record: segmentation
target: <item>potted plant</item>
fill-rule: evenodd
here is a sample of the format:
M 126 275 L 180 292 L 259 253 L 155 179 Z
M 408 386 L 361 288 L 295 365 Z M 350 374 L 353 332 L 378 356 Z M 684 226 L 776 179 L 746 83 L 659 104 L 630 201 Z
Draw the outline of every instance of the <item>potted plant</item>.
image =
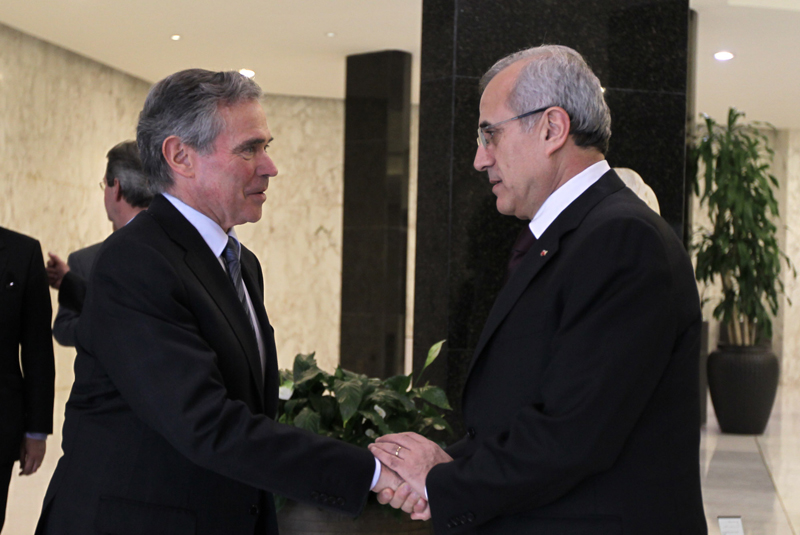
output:
M 423 372 L 437 357 L 445 340 L 431 346 L 424 365 L 416 381 L 410 375 L 400 375 L 385 379 L 373 378 L 337 367 L 332 375 L 318 368 L 313 354 L 297 354 L 292 370 L 282 370 L 278 421 L 366 448 L 376 438 L 385 434 L 411 431 L 424 435 L 437 431 L 450 431 L 450 427 L 440 412 L 451 409 L 445 393 L 441 388 L 427 384 L 416 386 Z M 279 496 L 275 498 L 281 535 L 299 535 L 307 533 L 358 533 L 364 535 L 430 533 L 429 523 L 413 522 L 389 507 L 379 505 L 374 495 L 370 495 L 367 507 L 356 521 L 346 516 L 289 501 Z
M 773 221 L 779 214 L 773 188 L 778 188 L 778 180 L 769 172 L 773 153 L 766 135 L 755 126 L 738 121 L 745 114 L 731 107 L 725 126 L 706 115 L 691 153 L 696 178 L 695 191 L 698 196 L 703 185 L 701 204 L 706 206 L 711 228 L 702 230 L 696 249 L 696 280 L 708 284 L 721 282 L 721 295 L 713 313 L 728 341 L 708 357 L 709 390 L 721 429 L 727 433 L 762 434 L 769 418 L 778 384 L 779 364 L 769 345 L 772 333 L 772 317 L 777 313 L 780 295 L 784 289 L 780 276 L 782 259 L 795 272 L 788 258 L 780 249 L 776 237 L 777 227 Z

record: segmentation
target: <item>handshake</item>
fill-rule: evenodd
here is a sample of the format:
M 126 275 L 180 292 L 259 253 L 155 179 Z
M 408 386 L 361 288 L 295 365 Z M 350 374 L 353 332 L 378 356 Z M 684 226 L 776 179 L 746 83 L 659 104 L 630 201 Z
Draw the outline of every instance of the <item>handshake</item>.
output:
M 430 506 L 427 501 L 425 486 L 428 473 L 435 465 L 452 461 L 451 457 L 435 443 L 413 432 L 382 436 L 368 447 L 372 453 L 382 464 L 380 478 L 373 490 L 378 494 L 378 501 L 410 514 L 413 520 L 427 520 L 431 518 Z

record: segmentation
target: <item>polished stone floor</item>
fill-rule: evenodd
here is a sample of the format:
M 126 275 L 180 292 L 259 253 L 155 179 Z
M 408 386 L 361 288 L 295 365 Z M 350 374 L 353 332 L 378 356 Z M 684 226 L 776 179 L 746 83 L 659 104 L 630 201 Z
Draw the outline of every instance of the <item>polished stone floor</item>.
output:
M 724 535 L 719 528 L 718 517 L 740 517 L 746 535 L 800 535 L 800 389 L 780 388 L 770 422 L 764 435 L 759 437 L 727 435 L 721 433 L 710 407 L 708 423 L 703 427 L 700 460 L 705 506 L 710 535 Z M 56 428 L 59 434 L 47 440 L 49 450 L 42 469 L 32 477 L 12 477 L 6 523 L 2 535 L 28 535 L 33 533 L 47 483 L 54 469 L 58 456 L 64 405 L 68 392 L 60 389 L 57 393 Z
M 702 436 L 700 461 L 705 509 L 710 535 L 720 535 L 718 517 L 740 516 L 745 535 L 797 535 L 800 531 L 800 389 L 780 388 L 768 427 L 762 436 L 742 436 L 722 434 L 711 410 Z

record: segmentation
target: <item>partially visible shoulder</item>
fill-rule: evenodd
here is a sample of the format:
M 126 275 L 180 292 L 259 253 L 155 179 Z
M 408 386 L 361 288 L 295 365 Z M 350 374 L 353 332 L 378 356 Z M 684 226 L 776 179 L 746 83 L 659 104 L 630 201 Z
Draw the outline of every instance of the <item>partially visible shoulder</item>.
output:
M 142 269 L 147 262 L 146 258 L 156 256 L 164 256 L 166 251 L 171 250 L 171 242 L 162 227 L 144 212 L 127 225 L 110 235 L 99 247 L 95 252 L 96 259 L 93 264 L 97 270 L 101 265 L 103 270 L 111 268 L 115 270 Z
M 20 250 L 29 251 L 36 248 L 40 248 L 39 241 L 34 238 L 0 226 L 0 242 L 4 242 L 8 247 Z
M 69 256 L 68 259 L 69 262 L 76 261 L 82 261 L 88 259 L 93 259 L 102 246 L 104 242 L 102 241 L 72 252 Z
M 622 225 L 641 230 L 643 232 L 655 232 L 670 241 L 679 241 L 677 236 L 670 226 L 659 214 L 654 211 L 629 188 L 623 188 L 606 197 L 591 210 L 584 222 L 588 228 L 595 228 L 599 225 L 608 224 L 613 226 Z

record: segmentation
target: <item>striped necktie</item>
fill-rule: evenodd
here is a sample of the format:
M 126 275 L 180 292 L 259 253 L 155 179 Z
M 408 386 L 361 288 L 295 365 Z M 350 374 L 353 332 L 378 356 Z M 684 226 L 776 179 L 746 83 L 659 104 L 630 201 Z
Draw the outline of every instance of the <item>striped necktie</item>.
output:
M 226 263 L 229 276 L 235 288 L 239 300 L 243 307 L 250 322 L 251 328 L 256 329 L 256 324 L 252 316 L 248 305 L 241 271 L 240 256 L 240 243 L 229 235 L 227 245 L 223 253 L 224 259 Z

